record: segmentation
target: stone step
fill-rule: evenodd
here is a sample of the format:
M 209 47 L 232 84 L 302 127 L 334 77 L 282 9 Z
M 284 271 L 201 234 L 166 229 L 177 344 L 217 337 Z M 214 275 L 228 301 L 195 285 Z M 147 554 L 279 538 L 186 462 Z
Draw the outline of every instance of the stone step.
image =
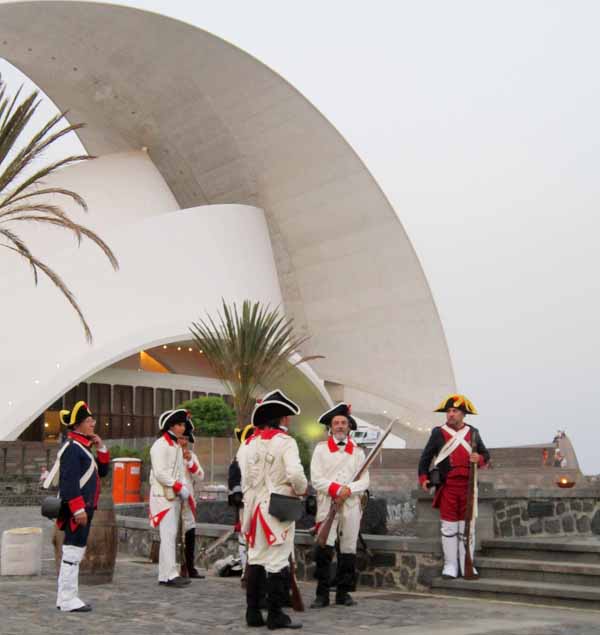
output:
M 435 578 L 432 583 L 432 592 L 443 595 L 462 597 L 478 597 L 483 598 L 543 605 L 562 606 L 600 610 L 600 589 L 586 586 L 538 582 L 533 584 L 529 581 L 518 581 L 494 578 L 481 578 L 477 580 L 466 580 L 462 578 L 451 580 Z
M 520 558 L 513 559 L 509 558 L 496 558 L 481 556 L 476 559 L 476 564 L 482 579 L 490 578 L 525 581 L 555 583 L 583 586 L 592 586 L 600 588 L 600 564 L 592 564 L 577 562 L 561 562 L 542 560 L 528 560 Z
M 586 540 L 568 539 L 555 540 L 549 539 L 494 539 L 482 541 L 482 557 L 534 560 L 552 562 L 566 562 L 596 564 L 600 564 L 600 540 L 593 538 Z

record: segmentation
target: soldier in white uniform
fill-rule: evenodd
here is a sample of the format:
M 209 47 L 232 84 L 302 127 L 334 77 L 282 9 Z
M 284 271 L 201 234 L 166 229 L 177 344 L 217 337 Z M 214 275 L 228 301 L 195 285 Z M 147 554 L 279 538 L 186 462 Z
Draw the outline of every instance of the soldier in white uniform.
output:
M 182 515 L 184 538 L 184 547 L 186 567 L 189 577 L 200 579 L 204 578 L 195 567 L 195 550 L 196 506 L 194 492 L 194 485 L 204 479 L 204 473 L 197 456 L 192 449 L 195 439 L 193 433 L 194 428 L 190 418 L 186 421 L 184 434 L 177 440 L 182 449 L 184 464 L 184 485 L 191 493 L 188 500 L 182 502 Z
M 297 442 L 286 433 L 291 417 L 300 413 L 300 408 L 280 391 L 276 390 L 267 394 L 256 406 L 250 422 L 259 430 L 240 458 L 244 504 L 242 530 L 246 537 L 248 547 L 247 586 L 247 606 L 246 619 L 248 626 L 263 626 L 264 622 L 259 607 L 262 586 L 266 579 L 268 612 L 267 625 L 269 629 L 286 628 L 300 628 L 301 624 L 294 623 L 281 609 L 285 602 L 285 588 L 289 573 L 289 559 L 294 547 L 295 522 L 278 517 L 270 513 L 271 493 L 300 498 L 307 491 L 307 481 L 300 460 Z M 292 497 L 289 504 L 295 504 Z
M 184 409 L 165 411 L 159 418 L 160 437 L 153 443 L 150 452 L 152 469 L 150 476 L 150 495 L 149 502 L 151 527 L 159 527 L 160 535 L 159 568 L 158 574 L 159 584 L 167 586 L 180 587 L 189 584 L 190 580 L 179 575 L 176 560 L 176 541 L 180 523 L 181 502 L 188 502 L 192 493 L 184 483 L 185 469 L 182 450 L 177 440 L 184 432 L 190 414 Z
M 356 571 L 356 549 L 362 515 L 361 496 L 369 487 L 369 476 L 367 471 L 358 481 L 351 482 L 353 477 L 365 460 L 364 452 L 350 439 L 349 432 L 357 427 L 349 405 L 341 403 L 321 415 L 319 422 L 327 426 L 329 433 L 328 439 L 318 444 L 314 451 L 311 463 L 311 482 L 317 493 L 317 512 L 316 519 L 317 529 L 327 516 L 332 504 L 337 504 L 339 509 L 328 536 L 326 547 L 317 546 L 315 556 L 317 585 L 316 598 L 310 608 L 322 608 L 329 605 L 330 567 L 333 556 L 335 541 L 339 540 L 337 575 L 336 604 L 348 606 L 356 604 L 348 592 L 353 589 Z

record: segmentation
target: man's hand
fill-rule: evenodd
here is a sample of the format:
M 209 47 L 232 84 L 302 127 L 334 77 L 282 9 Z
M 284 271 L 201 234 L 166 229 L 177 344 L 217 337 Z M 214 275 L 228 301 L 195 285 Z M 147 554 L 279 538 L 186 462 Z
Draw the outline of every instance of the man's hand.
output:
M 188 461 L 192 458 L 191 451 L 188 449 L 184 449 L 183 452 L 183 456 L 184 460 Z
M 430 482 L 431 481 L 427 480 L 421 483 L 421 487 L 425 492 L 429 492 L 429 491 L 431 487 Z
M 84 512 L 74 515 L 74 519 L 76 524 L 83 527 L 87 526 L 88 522 L 88 516 L 86 512 L 84 510 Z
M 352 492 L 348 486 L 342 486 L 337 495 L 336 498 L 339 502 L 344 502 L 350 495 L 351 497 Z
M 92 445 L 96 445 L 97 449 L 103 447 L 103 442 L 99 435 L 95 434 L 91 434 L 93 435 L 90 435 L 90 438 Z
M 472 452 L 470 456 L 470 462 L 473 463 L 479 463 L 480 458 L 480 454 L 476 453 L 478 452 Z
M 182 501 L 187 501 L 190 495 L 190 492 L 184 484 L 178 494 Z

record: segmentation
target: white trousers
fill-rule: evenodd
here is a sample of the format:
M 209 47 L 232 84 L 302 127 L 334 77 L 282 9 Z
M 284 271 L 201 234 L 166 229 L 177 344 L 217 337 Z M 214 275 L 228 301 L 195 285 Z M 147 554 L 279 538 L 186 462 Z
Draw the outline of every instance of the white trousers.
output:
M 295 529 L 295 523 L 292 524 L 283 543 L 275 545 L 269 545 L 266 538 L 261 525 L 259 521 L 256 532 L 254 547 L 248 547 L 248 565 L 262 565 L 268 573 L 277 573 L 289 565 L 289 557 L 293 553 Z
M 179 572 L 176 561 L 176 545 L 179 528 L 181 503 L 178 499 L 173 502 L 171 509 L 168 512 L 162 519 L 159 525 L 160 540 L 159 561 L 158 576 L 159 582 L 165 582 L 179 576 Z
M 78 597 L 78 580 L 80 563 L 85 555 L 85 547 L 79 547 L 71 545 L 63 545 L 62 550 L 62 557 L 58 580 L 58 588 L 56 606 L 62 611 L 70 611 L 80 608 L 86 604 Z
M 444 558 L 444 562 L 442 574 L 443 577 L 457 578 L 459 574 L 458 556 L 459 538 L 459 523 L 456 521 L 451 521 L 441 520 L 441 539 Z
M 347 554 L 356 554 L 358 537 L 362 515 L 362 510 L 361 505 L 355 505 L 352 507 L 342 507 L 342 512 L 337 514 L 330 530 L 327 541 L 327 545 L 334 546 L 337 538 L 339 538 L 340 553 Z

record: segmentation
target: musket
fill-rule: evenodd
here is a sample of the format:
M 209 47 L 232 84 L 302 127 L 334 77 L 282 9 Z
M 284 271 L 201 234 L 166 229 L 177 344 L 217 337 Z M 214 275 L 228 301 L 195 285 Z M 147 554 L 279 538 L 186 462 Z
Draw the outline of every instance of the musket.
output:
M 391 431 L 393 426 L 400 418 L 396 418 L 387 427 L 368 456 L 349 482 L 354 482 L 360 479 L 372 463 L 382 448 L 384 442 Z M 322 523 L 318 531 L 316 539 L 319 546 L 325 546 L 332 526 L 336 516 L 343 503 L 339 502 L 334 502 L 330 507 L 328 514 Z
M 180 576 L 185 578 L 189 577 L 189 573 L 186 560 L 185 553 L 185 536 L 183 526 L 183 506 L 185 502 L 181 501 L 180 508 L 180 519 L 179 517 L 180 524 L 179 529 L 180 527 L 180 560 L 181 564 L 180 569 Z
M 477 479 L 478 464 L 474 462 L 470 462 L 467 503 L 465 517 L 465 530 L 464 534 L 465 554 L 465 568 L 463 576 L 466 579 L 478 579 L 479 575 L 474 572 L 473 561 L 470 548 L 472 539 L 472 527 L 474 516 Z M 471 443 L 472 451 L 475 452 L 478 444 L 477 431 L 471 430 Z
M 218 547 L 223 544 L 235 533 L 236 533 L 234 527 L 222 534 L 212 543 L 208 546 L 201 549 L 199 554 L 202 559 L 204 559 Z
M 295 559 L 291 553 L 289 557 L 290 569 L 290 582 L 292 606 L 293 610 L 297 612 L 304 612 L 305 608 L 303 600 L 297 584 L 296 574 Z

